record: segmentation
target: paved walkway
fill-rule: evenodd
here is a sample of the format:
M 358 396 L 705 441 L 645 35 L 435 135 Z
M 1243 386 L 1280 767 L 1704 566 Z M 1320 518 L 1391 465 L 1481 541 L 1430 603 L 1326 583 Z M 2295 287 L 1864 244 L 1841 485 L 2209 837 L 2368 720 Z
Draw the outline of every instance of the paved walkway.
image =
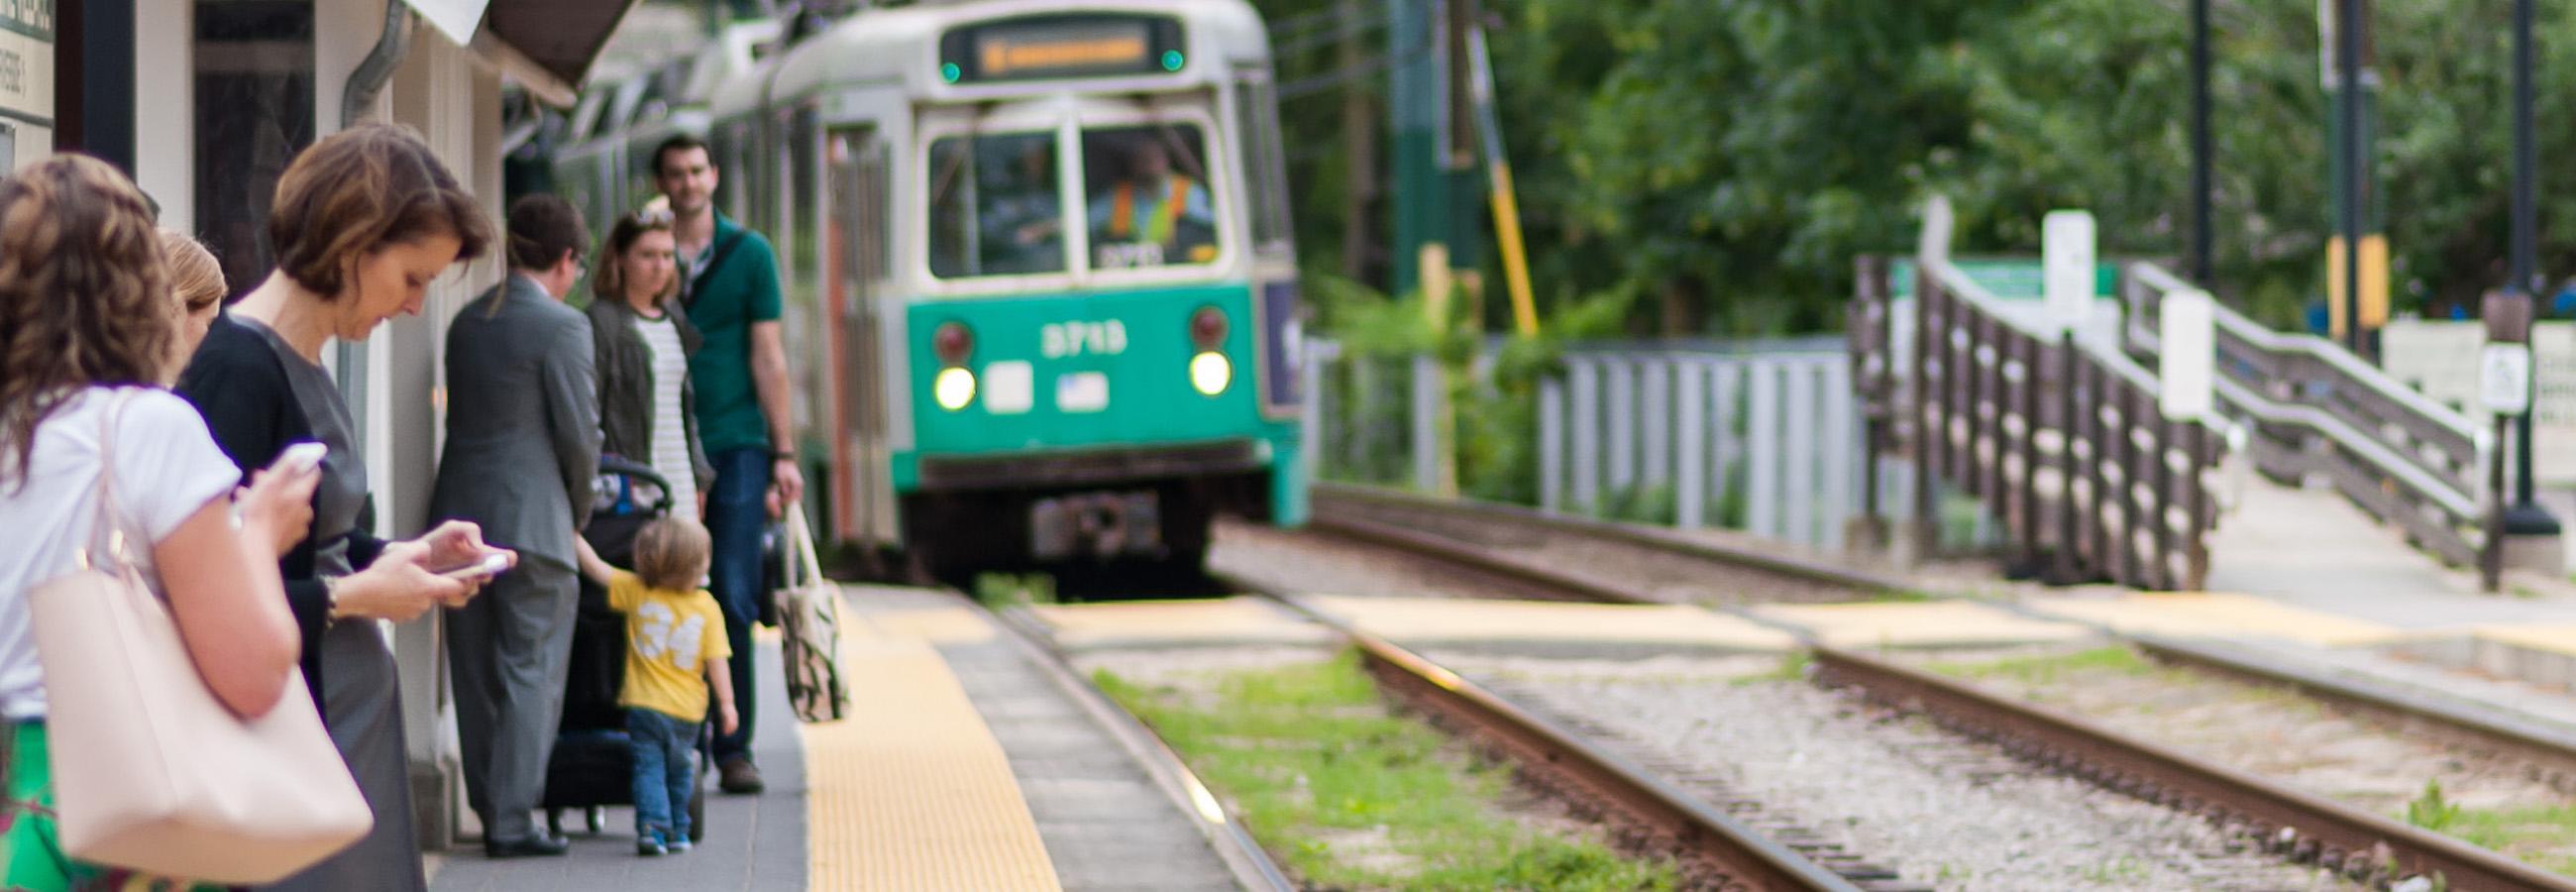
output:
M 569 857 L 494 861 L 482 856 L 479 841 L 432 858 L 433 892 L 536 890 L 547 892 L 710 892 L 717 890 L 802 890 L 808 888 L 806 770 L 798 723 L 787 704 L 776 643 L 765 641 L 759 645 L 761 691 L 754 749 L 769 789 L 759 797 L 715 794 L 710 776 L 706 839 L 688 854 L 646 859 L 635 855 L 632 808 L 610 807 L 604 833 L 590 837 L 577 813 L 565 814 L 565 827 L 573 842 Z
M 2526 585 L 2506 594 L 2481 594 L 2474 572 L 2444 567 L 2430 555 L 2408 545 L 2395 528 L 2379 525 L 2331 489 L 2296 489 L 2275 485 L 2250 476 L 2240 506 L 2220 520 L 2212 545 L 2208 591 L 2246 594 L 2408 629 L 2427 629 L 2503 623 L 2576 622 L 2576 587 L 2562 584 Z

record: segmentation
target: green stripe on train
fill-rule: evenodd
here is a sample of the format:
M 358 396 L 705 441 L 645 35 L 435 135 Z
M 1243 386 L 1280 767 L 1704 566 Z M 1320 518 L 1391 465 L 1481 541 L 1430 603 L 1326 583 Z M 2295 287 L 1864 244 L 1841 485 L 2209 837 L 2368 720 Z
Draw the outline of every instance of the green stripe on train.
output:
M 1265 420 L 1258 406 L 1257 322 L 1248 284 L 1227 283 L 1153 289 L 914 302 L 907 309 L 915 450 L 898 458 L 894 481 L 899 491 L 914 489 L 913 465 L 923 455 L 1003 455 L 1061 449 L 1090 449 L 1244 439 L 1278 440 L 1295 438 L 1294 423 Z M 973 401 L 956 412 L 940 408 L 934 392 L 942 365 L 933 348 L 935 332 L 950 321 L 967 325 L 975 340 L 967 366 L 977 376 Z M 1220 348 L 1231 366 L 1231 383 L 1214 397 L 1201 393 L 1190 382 L 1190 362 L 1199 351 L 1191 339 L 1189 318 L 1201 306 L 1216 306 L 1230 322 Z

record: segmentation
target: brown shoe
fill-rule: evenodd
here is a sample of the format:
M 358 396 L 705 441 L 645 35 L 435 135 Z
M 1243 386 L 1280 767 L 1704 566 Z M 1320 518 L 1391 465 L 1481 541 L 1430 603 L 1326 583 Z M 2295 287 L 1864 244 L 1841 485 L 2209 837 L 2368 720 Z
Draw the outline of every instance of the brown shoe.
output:
M 719 764 L 719 786 L 723 792 L 731 794 L 757 794 L 763 792 L 765 786 L 759 771 L 748 758 L 736 757 Z

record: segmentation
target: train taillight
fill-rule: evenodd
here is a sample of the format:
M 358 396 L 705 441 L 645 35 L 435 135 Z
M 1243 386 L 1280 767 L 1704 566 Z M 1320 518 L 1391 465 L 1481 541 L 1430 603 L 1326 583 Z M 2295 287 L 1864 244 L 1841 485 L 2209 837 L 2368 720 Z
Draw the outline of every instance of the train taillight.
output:
M 1229 323 L 1224 313 L 1215 306 L 1202 306 L 1193 315 L 1190 322 L 1190 334 L 1193 342 L 1199 349 L 1211 351 L 1220 349 L 1228 331 Z
M 973 353 L 974 341 L 972 333 L 962 322 L 950 321 L 941 325 L 935 330 L 933 338 L 933 352 L 942 364 L 950 366 L 964 366 Z

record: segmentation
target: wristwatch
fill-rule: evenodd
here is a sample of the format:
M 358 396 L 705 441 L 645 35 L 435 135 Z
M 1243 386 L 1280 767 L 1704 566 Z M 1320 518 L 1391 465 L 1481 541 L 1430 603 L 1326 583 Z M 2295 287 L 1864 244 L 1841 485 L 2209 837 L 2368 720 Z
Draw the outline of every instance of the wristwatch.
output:
M 797 454 L 791 450 L 772 451 L 772 457 L 774 461 L 787 461 L 792 462 L 797 459 Z

